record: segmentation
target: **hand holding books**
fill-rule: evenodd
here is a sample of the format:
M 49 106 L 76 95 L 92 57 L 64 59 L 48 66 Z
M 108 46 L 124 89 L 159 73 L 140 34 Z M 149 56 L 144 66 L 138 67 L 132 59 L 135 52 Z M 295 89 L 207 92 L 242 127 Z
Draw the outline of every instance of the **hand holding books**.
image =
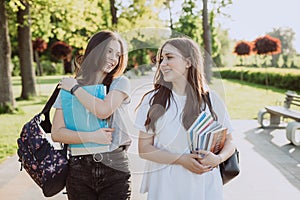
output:
M 188 129 L 187 133 L 190 150 L 192 152 L 199 150 L 203 150 L 210 151 L 216 154 L 217 153 L 223 148 L 225 141 L 227 132 L 227 128 L 223 127 L 222 126 L 221 124 L 216 121 L 214 121 L 213 117 L 209 114 L 205 112 L 202 112 L 197 118 L 189 129 Z

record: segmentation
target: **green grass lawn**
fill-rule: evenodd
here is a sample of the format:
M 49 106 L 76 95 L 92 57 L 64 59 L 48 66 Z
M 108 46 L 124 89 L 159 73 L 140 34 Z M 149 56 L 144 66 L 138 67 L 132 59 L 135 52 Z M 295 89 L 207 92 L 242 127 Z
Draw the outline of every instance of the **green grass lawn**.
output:
M 279 89 L 272 87 L 267 87 L 255 84 L 248 83 L 234 80 L 222 80 L 224 87 L 224 93 L 223 98 L 226 105 L 227 105 L 228 111 L 232 119 L 257 119 L 257 114 L 259 110 L 263 108 L 267 105 L 283 105 L 286 90 Z
M 37 83 L 36 88 L 38 96 L 32 100 L 28 101 L 16 101 L 16 104 L 19 110 L 16 114 L 0 114 L 0 125 L 1 129 L 0 138 L 0 163 L 8 156 L 14 155 L 16 153 L 17 145 L 16 141 L 24 124 L 31 119 L 34 115 L 39 113 L 45 104 L 51 93 L 55 88 L 56 85 L 62 76 L 47 76 L 43 77 L 37 77 Z M 12 81 L 13 83 L 13 93 L 15 98 L 19 97 L 21 93 L 21 81 L 20 77 L 13 77 Z
M 239 81 L 224 80 L 218 79 L 214 79 L 211 87 L 219 92 L 228 108 L 229 113 L 232 119 L 255 119 L 258 111 L 266 105 L 275 105 L 283 101 L 285 91 L 269 87 L 267 89 L 263 86 L 246 83 L 242 83 Z M 61 78 L 63 76 L 46 76 L 37 78 L 37 92 L 39 96 L 33 100 L 27 101 L 18 101 L 17 105 L 20 111 L 16 114 L 4 114 L 0 115 L 0 125 L 1 129 L 0 138 L 0 162 L 6 159 L 7 157 L 15 154 L 17 147 L 16 140 L 18 137 L 22 128 L 23 124 L 29 120 L 42 109 L 49 96 L 54 89 L 56 84 Z M 20 77 L 13 77 L 13 85 L 14 97 L 18 97 L 21 92 Z

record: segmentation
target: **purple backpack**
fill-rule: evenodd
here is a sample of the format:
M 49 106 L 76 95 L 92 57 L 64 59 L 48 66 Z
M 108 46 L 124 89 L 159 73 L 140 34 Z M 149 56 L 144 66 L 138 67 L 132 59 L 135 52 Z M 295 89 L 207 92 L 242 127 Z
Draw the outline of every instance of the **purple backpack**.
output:
M 41 113 L 40 113 L 35 116 L 28 122 L 24 125 L 19 137 L 17 140 L 18 148 L 17 153 L 19 157 L 19 162 L 21 162 L 21 171 L 23 167 L 31 177 L 41 188 L 45 197 L 50 197 L 60 192 L 65 186 L 68 168 L 67 150 L 67 146 L 66 144 L 62 150 L 55 150 L 45 137 L 45 133 L 51 132 L 51 123 L 49 117 L 49 112 L 59 92 L 59 88 L 56 88 Z M 42 120 L 42 115 L 44 115 L 44 120 Z

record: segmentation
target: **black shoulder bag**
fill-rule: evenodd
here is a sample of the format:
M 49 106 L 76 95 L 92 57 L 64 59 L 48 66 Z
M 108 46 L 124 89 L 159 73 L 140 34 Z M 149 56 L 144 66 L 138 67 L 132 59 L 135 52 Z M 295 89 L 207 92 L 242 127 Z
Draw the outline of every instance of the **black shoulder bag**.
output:
M 226 160 L 220 164 L 219 165 L 221 175 L 223 183 L 223 185 L 227 183 L 235 177 L 240 173 L 239 160 L 239 152 L 236 148 L 235 151 L 227 160 Z M 214 113 L 213 111 L 211 102 L 210 97 L 208 92 L 207 92 L 206 96 L 209 109 L 212 114 Z

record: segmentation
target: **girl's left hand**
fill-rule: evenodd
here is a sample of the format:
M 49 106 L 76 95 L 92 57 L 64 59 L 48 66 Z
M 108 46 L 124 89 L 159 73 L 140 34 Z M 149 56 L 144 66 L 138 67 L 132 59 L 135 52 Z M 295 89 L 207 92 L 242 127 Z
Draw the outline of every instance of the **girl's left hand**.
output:
M 66 78 L 62 78 L 60 82 L 59 83 L 59 88 L 69 91 L 77 84 L 78 84 L 76 79 L 75 78 L 67 77 Z
M 221 157 L 209 151 L 202 150 L 198 150 L 196 153 L 204 156 L 201 157 L 203 158 L 198 158 L 198 160 L 201 164 L 205 165 L 209 165 L 213 167 L 217 167 L 220 163 L 221 162 L 220 158 Z

